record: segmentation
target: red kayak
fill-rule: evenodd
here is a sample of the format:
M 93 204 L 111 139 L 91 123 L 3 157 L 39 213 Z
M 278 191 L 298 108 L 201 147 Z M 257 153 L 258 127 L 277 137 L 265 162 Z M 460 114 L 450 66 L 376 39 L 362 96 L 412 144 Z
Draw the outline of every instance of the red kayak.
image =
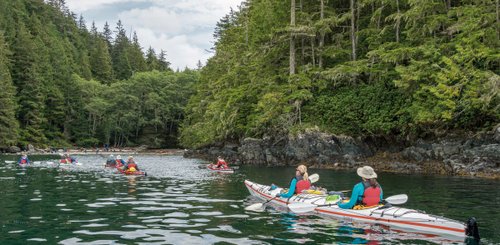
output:
M 147 176 L 147 173 L 142 171 L 132 171 L 124 170 L 118 167 L 117 166 L 117 170 L 121 173 L 127 175 L 132 175 Z
M 221 167 L 217 168 L 215 166 L 217 165 L 213 164 L 209 164 L 208 166 L 207 164 L 207 168 L 212 171 L 224 173 L 234 173 L 234 169 L 229 167 Z

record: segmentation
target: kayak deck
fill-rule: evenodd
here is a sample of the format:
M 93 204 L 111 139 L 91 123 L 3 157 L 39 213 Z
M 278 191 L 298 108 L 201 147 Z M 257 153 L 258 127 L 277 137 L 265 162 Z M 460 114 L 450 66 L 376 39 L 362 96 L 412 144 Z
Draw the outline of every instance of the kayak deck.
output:
M 275 195 L 281 191 L 281 188 L 277 188 L 272 191 L 270 186 L 257 184 L 245 179 L 245 185 L 251 194 L 266 201 L 272 199 L 270 202 L 277 205 L 285 207 L 293 203 L 304 203 L 318 205 L 314 208 L 314 212 L 325 216 L 369 223 L 385 225 L 389 227 L 398 228 L 405 231 L 444 236 L 458 238 L 463 240 L 466 236 L 465 234 L 466 225 L 460 222 L 442 217 L 427 214 L 421 211 L 394 206 L 380 206 L 359 210 L 339 208 L 335 201 L 331 202 L 326 194 L 321 195 L 315 194 L 301 194 L 295 195 L 288 199 L 284 198 L 274 198 Z
M 208 166 L 207 164 L 207 169 L 208 169 L 212 171 L 224 173 L 234 173 L 234 169 L 232 168 L 215 168 L 215 165 L 211 164 L 209 164 Z

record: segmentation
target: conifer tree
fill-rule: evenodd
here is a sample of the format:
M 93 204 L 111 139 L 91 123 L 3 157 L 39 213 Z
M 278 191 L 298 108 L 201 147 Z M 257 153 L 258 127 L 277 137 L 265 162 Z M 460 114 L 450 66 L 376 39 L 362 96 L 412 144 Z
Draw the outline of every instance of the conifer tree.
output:
M 128 79 L 132 74 L 132 69 L 129 57 L 131 43 L 130 42 L 126 35 L 126 32 L 122 25 L 121 20 L 118 20 L 116 28 L 116 37 L 112 49 L 111 55 L 113 67 L 113 72 L 116 78 L 120 80 Z
M 148 69 L 148 71 L 157 70 L 159 70 L 159 61 L 153 48 L 150 46 L 146 54 L 146 62 Z
M 21 139 L 24 144 L 31 143 L 46 143 L 45 135 L 43 135 L 43 124 L 44 120 L 43 113 L 44 108 L 43 93 L 42 89 L 43 83 L 38 62 L 39 57 L 37 56 L 38 52 L 37 47 L 31 35 L 23 23 L 18 23 L 18 29 L 13 45 L 13 54 L 12 58 L 13 62 L 12 72 L 12 76 L 14 83 L 18 89 L 17 97 L 19 105 L 18 113 L 21 129 Z
M 15 117 L 17 106 L 15 98 L 15 88 L 12 83 L 12 80 L 10 75 L 8 58 L 10 54 L 2 33 L 0 33 L 0 103 L 0 148 L 3 148 L 17 144 L 19 126 L 17 121 Z

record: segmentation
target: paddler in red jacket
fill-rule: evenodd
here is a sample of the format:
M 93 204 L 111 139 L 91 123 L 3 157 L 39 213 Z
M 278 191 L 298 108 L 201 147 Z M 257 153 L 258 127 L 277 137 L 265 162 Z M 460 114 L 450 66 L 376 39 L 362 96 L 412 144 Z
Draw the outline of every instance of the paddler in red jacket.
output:
M 219 168 L 226 169 L 228 168 L 228 163 L 220 156 L 219 155 L 217 159 L 218 159 L 216 166 L 215 164 L 215 168 Z
M 338 204 L 339 207 L 345 209 L 352 209 L 356 205 L 362 205 L 368 207 L 374 206 L 379 204 L 383 199 L 383 192 L 382 187 L 378 184 L 377 179 L 377 175 L 372 167 L 368 166 L 364 166 L 357 169 L 357 173 L 363 180 L 357 184 L 353 188 L 352 193 L 349 202 L 343 203 Z
M 23 154 L 19 160 L 18 159 L 18 164 L 21 165 L 30 164 L 30 160 L 28 158 L 27 154 Z
M 303 193 L 301 192 L 308 189 L 312 186 L 311 185 L 307 171 L 307 167 L 304 165 L 299 165 L 296 169 L 295 173 L 295 177 L 293 177 L 290 183 L 290 185 L 287 193 L 280 194 L 279 192 L 276 196 L 278 197 L 287 198 L 291 198 L 294 194 L 298 194 Z
M 127 163 L 126 163 L 124 171 L 132 172 L 139 171 L 140 171 L 133 157 L 134 156 L 129 156 L 127 160 Z

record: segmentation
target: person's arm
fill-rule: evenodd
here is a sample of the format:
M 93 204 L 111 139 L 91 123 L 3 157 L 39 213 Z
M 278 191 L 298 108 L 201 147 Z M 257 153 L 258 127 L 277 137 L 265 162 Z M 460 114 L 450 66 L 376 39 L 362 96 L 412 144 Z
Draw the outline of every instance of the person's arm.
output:
M 381 192 L 380 193 L 380 200 L 382 203 L 383 197 L 383 190 L 381 186 L 379 184 Z
M 363 195 L 364 191 L 364 188 L 362 183 L 357 183 L 353 188 L 353 189 L 349 202 L 345 203 L 339 203 L 338 206 L 343 209 L 351 209 L 357 202 L 359 197 Z
M 293 196 L 294 195 L 297 181 L 296 178 L 293 178 L 290 184 L 288 192 L 284 194 L 281 194 L 280 197 L 287 198 L 289 198 Z

